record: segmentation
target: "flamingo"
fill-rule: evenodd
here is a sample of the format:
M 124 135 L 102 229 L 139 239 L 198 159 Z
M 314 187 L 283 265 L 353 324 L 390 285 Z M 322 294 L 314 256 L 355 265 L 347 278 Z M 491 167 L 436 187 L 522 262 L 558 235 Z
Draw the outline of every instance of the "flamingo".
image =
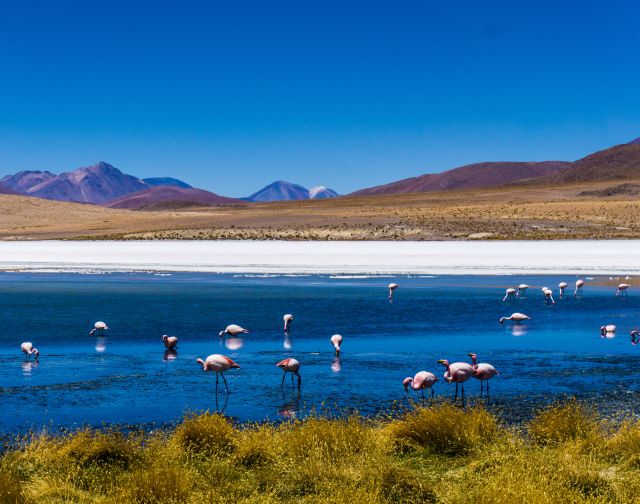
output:
M 275 365 L 281 368 L 284 372 L 281 384 L 281 388 L 284 384 L 284 381 L 287 373 L 291 372 L 292 388 L 294 385 L 293 376 L 296 375 L 298 379 L 298 388 L 302 387 L 301 386 L 301 377 L 299 373 L 300 363 L 299 361 L 293 358 L 286 358 Z
M 517 296 L 519 297 L 522 292 L 523 297 L 526 293 L 526 291 L 530 286 L 526 284 L 520 284 L 518 287 L 518 289 L 516 295 Z
M 433 387 L 438 380 L 438 379 L 433 373 L 425 371 L 420 371 L 412 378 L 408 377 L 403 380 L 403 386 L 407 392 L 410 385 L 413 390 L 421 390 L 422 396 L 424 399 L 424 389 L 431 389 L 431 396 L 433 399 L 434 393 Z
M 389 293 L 389 300 L 393 300 L 394 296 L 394 291 L 398 288 L 398 284 L 396 283 L 391 283 L 388 285 Z
M 211 371 L 216 372 L 216 391 L 218 386 L 219 376 L 221 375 L 223 379 L 227 393 L 229 393 L 228 385 L 224 376 L 224 372 L 234 368 L 240 368 L 240 366 L 226 356 L 219 354 L 211 354 L 203 361 L 200 357 L 195 361 L 202 366 L 204 372 Z
M 576 285 L 574 293 L 574 296 L 577 296 L 578 294 L 582 294 L 583 287 L 585 283 L 585 280 L 581 279 L 578 279 L 575 284 Z
M 174 336 L 163 335 L 162 338 L 164 345 L 167 349 L 175 349 L 177 346 L 178 342 L 178 338 Z
M 477 355 L 474 353 L 468 353 L 469 357 L 471 357 L 472 362 L 472 366 L 474 370 L 473 377 L 480 380 L 481 388 L 481 395 L 482 397 L 483 386 L 483 382 L 487 380 L 486 387 L 487 391 L 487 395 L 489 395 L 489 384 L 488 380 L 499 374 L 493 365 L 486 363 L 477 363 Z
M 335 350 L 336 357 L 339 357 L 341 349 L 341 346 L 343 338 L 342 336 L 338 334 L 334 334 L 330 339 L 332 345 L 334 346 Z
M 561 299 L 564 295 L 565 288 L 569 285 L 565 282 L 563 281 L 558 284 L 559 290 L 559 297 L 561 297 Z
M 631 343 L 634 345 L 638 344 L 640 341 L 640 332 L 637 330 L 632 330 L 630 333 L 631 339 Z
M 542 290 L 543 295 L 545 299 L 545 302 L 551 302 L 551 304 L 555 304 L 552 293 L 552 290 L 547 287 L 543 287 Z
M 235 324 L 231 324 L 226 327 L 224 331 L 220 331 L 219 336 L 222 337 L 226 334 L 232 336 L 237 336 L 240 334 L 244 334 L 249 333 L 249 330 L 245 329 L 240 326 Z
M 513 312 L 509 317 L 502 317 L 498 320 L 501 325 L 503 324 L 505 320 L 509 320 L 518 325 L 523 321 L 532 319 L 529 316 L 522 313 L 517 312 Z
M 294 316 L 291 314 L 286 314 L 283 316 L 284 324 L 284 331 L 287 332 L 291 323 L 294 319 Z
M 601 326 L 600 331 L 602 336 L 615 333 L 617 329 L 616 325 L 612 324 L 607 324 L 609 325 L 605 325 Z
M 507 288 L 506 291 L 505 295 L 503 298 L 503 302 L 510 301 L 512 301 L 516 295 L 516 289 L 512 288 Z
M 30 342 L 23 342 L 21 345 L 21 349 L 22 351 L 25 355 L 25 359 L 30 359 L 32 354 L 34 355 L 36 360 L 39 358 L 39 350 L 36 348 L 34 348 L 32 343 Z
M 469 364 L 464 362 L 455 362 L 451 364 L 446 359 L 442 359 L 437 361 L 445 367 L 444 379 L 448 383 L 456 382 L 456 389 L 454 401 L 457 399 L 458 391 L 458 385 L 460 384 L 462 388 L 462 401 L 464 406 L 464 382 L 468 380 L 473 375 L 474 371 L 473 367 Z
M 630 286 L 630 284 L 622 283 L 618 285 L 618 290 L 617 288 L 616 296 L 621 295 L 628 295 L 627 290 Z
M 104 335 L 104 331 L 109 329 L 106 323 L 101 321 L 97 321 L 94 325 L 94 329 L 91 330 L 89 334 L 90 336 L 94 336 L 92 335 L 97 332 L 99 336 L 103 336 Z

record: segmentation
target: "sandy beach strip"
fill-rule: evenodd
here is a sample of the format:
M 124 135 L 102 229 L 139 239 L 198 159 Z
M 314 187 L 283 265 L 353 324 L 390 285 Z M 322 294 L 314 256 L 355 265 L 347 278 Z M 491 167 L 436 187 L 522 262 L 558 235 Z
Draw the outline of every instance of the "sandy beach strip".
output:
M 139 241 L 135 242 L 57 241 L 24 241 L 0 242 L 0 270 L 41 271 L 180 271 L 230 273 L 393 274 L 547 274 L 564 273 L 587 274 L 635 274 L 640 272 L 640 240 L 623 241 L 610 240 L 605 241 L 492 241 L 424 242 L 359 242 L 223 241 Z

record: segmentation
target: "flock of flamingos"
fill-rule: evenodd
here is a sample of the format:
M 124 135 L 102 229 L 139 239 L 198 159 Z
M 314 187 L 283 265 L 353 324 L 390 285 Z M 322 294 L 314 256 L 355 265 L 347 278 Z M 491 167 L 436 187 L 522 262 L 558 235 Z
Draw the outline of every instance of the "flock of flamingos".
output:
M 484 383 L 489 394 L 489 380 L 499 374 L 495 367 L 488 363 L 478 363 L 476 353 L 468 353 L 472 362 L 450 362 L 445 359 L 437 361 L 446 368 L 443 376 L 446 383 L 456 383 L 454 401 L 457 400 L 459 385 L 462 390 L 462 400 L 464 405 L 464 383 L 472 377 L 480 380 L 480 392 L 482 397 Z M 230 358 L 220 354 L 213 354 L 204 359 L 198 358 L 196 361 L 205 372 L 214 372 L 216 376 L 216 391 L 221 376 L 228 395 L 229 389 L 224 373 L 240 366 Z M 433 387 L 438 380 L 435 374 L 427 371 L 419 371 L 412 377 L 407 377 L 402 381 L 406 392 L 410 388 L 421 393 L 424 398 L 424 391 L 429 389 L 433 398 L 434 392 Z M 283 370 L 281 386 L 284 386 L 285 379 L 290 373 L 292 387 L 296 387 L 293 377 L 297 378 L 297 387 L 301 388 L 300 362 L 293 358 L 286 358 L 275 365 Z M 530 285 L 521 284 L 516 288 L 507 288 L 502 302 L 514 301 L 516 297 L 524 296 Z M 235 337 L 250 331 L 236 324 L 231 324 L 218 334 L 222 338 L 228 336 Z M 23 342 L 20 347 L 26 359 L 39 358 L 39 350 L 30 342 Z M 514 312 L 509 316 L 500 318 L 498 323 L 503 324 L 506 320 L 518 325 L 531 318 L 524 313 Z M 178 337 L 163 335 L 162 340 L 167 350 L 176 350 L 178 343 Z M 329 340 L 334 348 L 336 356 L 339 357 L 343 338 L 340 334 L 333 334 Z M 108 327 L 105 322 L 100 321 L 95 323 L 94 327 L 89 334 L 103 336 Z M 546 303 L 555 304 L 552 290 L 543 286 L 541 290 Z M 613 335 L 617 329 L 615 325 L 609 324 L 600 328 L 601 336 Z M 287 334 L 294 319 L 292 314 L 283 315 L 285 335 Z M 575 282 L 574 297 L 581 294 L 585 281 L 580 279 Z M 615 295 L 626 295 L 630 284 L 620 283 Z M 631 333 L 631 341 L 634 345 L 640 342 L 640 332 L 634 329 Z M 395 290 L 399 287 L 395 282 L 389 285 L 389 301 L 393 301 Z M 563 297 L 568 284 L 560 281 L 559 286 L 559 297 Z

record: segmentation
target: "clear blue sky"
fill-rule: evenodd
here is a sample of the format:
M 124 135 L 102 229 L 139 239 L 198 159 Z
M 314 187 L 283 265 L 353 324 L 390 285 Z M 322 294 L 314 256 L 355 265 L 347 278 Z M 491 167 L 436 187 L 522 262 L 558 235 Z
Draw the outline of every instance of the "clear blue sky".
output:
M 277 178 L 307 185 L 325 184 L 341 192 L 484 160 L 576 159 L 592 151 L 640 137 L 640 7 L 634 1 L 431 1 L 234 1 L 222 2 L 106 0 L 50 1 L 0 0 L 0 174 L 26 169 L 69 170 L 103 160 L 137 176 L 175 176 L 197 186 L 230 196 L 245 196 Z

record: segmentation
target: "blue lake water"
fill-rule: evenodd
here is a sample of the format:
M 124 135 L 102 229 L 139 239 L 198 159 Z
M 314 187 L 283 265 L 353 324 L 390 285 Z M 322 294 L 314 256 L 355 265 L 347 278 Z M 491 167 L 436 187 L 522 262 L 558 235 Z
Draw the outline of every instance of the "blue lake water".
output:
M 467 352 L 477 352 L 480 362 L 490 362 L 502 373 L 491 381 L 492 405 L 511 416 L 567 394 L 591 400 L 596 404 L 633 411 L 639 397 L 640 346 L 630 345 L 629 331 L 640 326 L 640 290 L 630 289 L 629 297 L 615 297 L 615 288 L 598 278 L 588 281 L 583 296 L 575 300 L 571 290 L 575 276 L 480 277 L 476 276 L 333 278 L 326 276 L 244 276 L 205 274 L 105 274 L 101 275 L 0 273 L 0 433 L 13 433 L 46 427 L 56 429 L 87 424 L 162 425 L 179 420 L 187 412 L 220 410 L 238 420 L 275 420 L 307 414 L 312 409 L 335 411 L 356 410 L 370 415 L 419 396 L 404 393 L 402 379 L 424 369 L 443 375 L 437 359 L 468 360 Z M 194 360 L 217 352 L 227 355 L 242 367 L 226 374 L 231 393 L 215 392 L 215 374 L 204 373 Z M 302 390 L 280 387 L 282 373 L 274 364 L 289 355 L 301 361 Z M 510 303 L 501 302 L 505 288 L 524 282 L 533 286 L 525 297 Z M 218 332 L 232 322 L 252 330 L 241 339 L 219 339 Z M 533 319 L 522 326 L 498 325 L 498 318 L 516 311 L 527 313 Z M 39 362 L 26 362 L 19 348 L 22 341 L 32 341 L 41 352 Z M 160 337 L 165 333 L 179 337 L 177 354 L 168 359 Z M 105 320 L 110 328 L 105 339 L 88 336 L 96 320 Z M 336 332 L 344 336 L 341 358 L 336 360 L 329 338 Z M 435 387 L 437 397 L 449 399 L 455 387 L 441 380 Z M 600 338 L 599 327 L 604 324 L 616 324 L 619 329 L 615 338 Z M 553 287 L 556 305 L 546 305 L 539 290 L 542 285 Z M 283 335 L 282 314 L 296 315 L 288 338 Z M 393 281 L 400 284 L 393 303 L 388 302 L 386 285 Z M 557 284 L 561 279 L 570 283 L 565 299 L 557 299 Z M 479 382 L 467 382 L 467 396 L 477 401 Z

